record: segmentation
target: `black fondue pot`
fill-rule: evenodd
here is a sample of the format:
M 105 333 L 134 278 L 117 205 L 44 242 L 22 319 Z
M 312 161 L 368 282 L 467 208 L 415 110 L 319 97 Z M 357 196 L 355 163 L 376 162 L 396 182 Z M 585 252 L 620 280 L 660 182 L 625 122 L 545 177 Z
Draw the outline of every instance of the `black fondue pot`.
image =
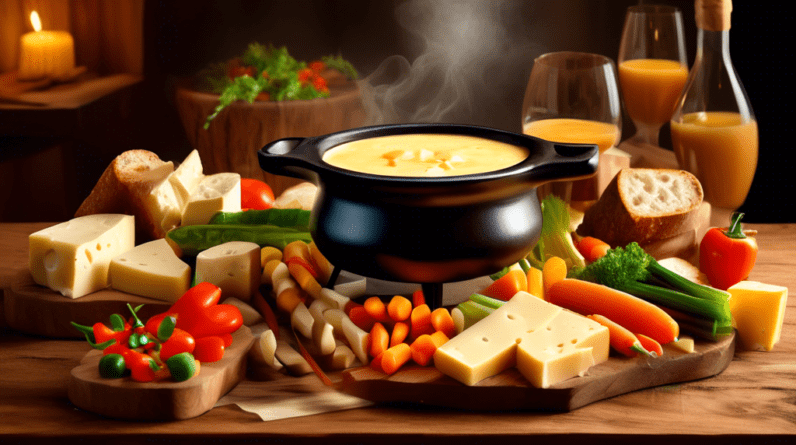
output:
M 536 188 L 545 182 L 586 177 L 596 172 L 598 153 L 596 145 L 554 143 L 529 136 L 483 127 L 445 124 L 402 124 L 359 128 L 312 138 L 285 138 L 267 144 L 258 153 L 260 167 L 269 173 L 301 178 L 316 184 L 320 188 L 312 211 L 311 234 L 318 248 L 336 268 L 379 279 L 422 284 L 429 304 L 433 308 L 441 306 L 442 283 L 465 280 L 494 273 L 524 257 L 538 241 L 542 225 L 542 218 Z M 531 153 L 524 161 L 511 167 L 485 173 L 443 177 L 401 177 L 366 174 L 332 166 L 322 160 L 323 153 L 334 147 L 352 141 L 383 136 L 421 133 L 475 136 L 524 147 Z

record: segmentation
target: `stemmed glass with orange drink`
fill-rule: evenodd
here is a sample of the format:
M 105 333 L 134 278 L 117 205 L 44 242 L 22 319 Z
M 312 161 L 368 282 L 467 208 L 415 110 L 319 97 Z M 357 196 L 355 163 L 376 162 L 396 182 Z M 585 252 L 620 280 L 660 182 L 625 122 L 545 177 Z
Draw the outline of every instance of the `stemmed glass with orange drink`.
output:
M 677 100 L 687 79 L 688 73 L 681 11 L 676 7 L 661 5 L 639 5 L 629 7 L 626 13 L 619 52 L 618 63 L 619 80 L 626 112 L 636 126 L 636 134 L 625 142 L 637 146 L 651 145 L 658 146 L 660 128 L 670 120 L 675 110 Z
M 616 79 L 616 68 L 612 60 L 602 55 L 576 52 L 555 52 L 542 55 L 535 59 L 525 94 L 522 119 L 523 133 L 553 142 L 596 144 L 601 153 L 618 144 L 621 133 L 621 106 Z M 570 182 L 548 184 L 550 191 L 567 201 L 591 201 L 597 199 L 596 181 L 586 179 Z M 545 190 L 541 189 L 540 194 L 545 195 Z

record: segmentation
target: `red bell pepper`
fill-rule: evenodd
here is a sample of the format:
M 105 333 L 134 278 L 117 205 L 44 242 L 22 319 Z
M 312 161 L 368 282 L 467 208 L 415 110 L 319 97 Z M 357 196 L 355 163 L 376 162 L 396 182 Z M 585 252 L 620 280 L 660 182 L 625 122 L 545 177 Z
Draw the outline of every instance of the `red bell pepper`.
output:
M 758 247 L 756 240 L 752 237 L 746 235 L 742 229 L 741 220 L 744 214 L 735 212 L 732 216 L 730 228 L 711 228 L 705 235 L 700 244 L 699 268 L 707 277 L 712 287 L 724 290 L 748 277 L 755 264 Z
M 157 331 L 157 327 L 166 316 L 174 316 L 176 320 L 176 327 L 188 332 L 196 339 L 208 336 L 215 336 L 234 333 L 243 323 L 242 315 L 237 307 L 225 304 L 218 304 L 221 294 L 221 289 L 211 283 L 203 282 L 191 288 L 164 313 L 154 316 L 147 321 L 147 331 Z

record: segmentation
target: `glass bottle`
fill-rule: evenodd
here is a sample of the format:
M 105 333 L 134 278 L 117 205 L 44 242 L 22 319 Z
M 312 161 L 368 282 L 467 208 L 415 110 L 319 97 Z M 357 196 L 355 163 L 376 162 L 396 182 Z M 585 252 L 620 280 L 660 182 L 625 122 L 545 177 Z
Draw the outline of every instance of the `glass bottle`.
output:
M 693 173 L 701 182 L 707 200 L 714 210 L 714 216 L 718 217 L 717 213 L 729 213 L 742 205 L 749 191 L 757 165 L 758 151 L 758 128 L 749 99 L 731 61 L 729 47 L 729 36 L 732 5 L 731 0 L 695 0 L 695 16 L 698 29 L 696 57 L 671 122 L 671 131 L 673 148 L 680 167 Z

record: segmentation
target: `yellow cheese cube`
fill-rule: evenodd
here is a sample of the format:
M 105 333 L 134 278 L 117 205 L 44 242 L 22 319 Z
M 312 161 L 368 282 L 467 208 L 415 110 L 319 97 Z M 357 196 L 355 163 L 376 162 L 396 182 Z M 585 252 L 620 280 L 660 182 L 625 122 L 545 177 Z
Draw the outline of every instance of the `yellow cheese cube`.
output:
M 564 310 L 544 328 L 538 329 L 523 336 L 517 348 L 517 368 L 532 385 L 538 388 L 546 388 L 567 379 L 584 374 L 591 366 L 607 361 L 609 352 L 609 333 L 607 328 L 594 321 L 580 315 Z
M 752 281 L 743 281 L 730 287 L 728 291 L 731 295 L 729 302 L 732 315 L 738 334 L 739 345 L 745 349 L 770 351 L 780 338 L 788 294 L 788 288 Z

